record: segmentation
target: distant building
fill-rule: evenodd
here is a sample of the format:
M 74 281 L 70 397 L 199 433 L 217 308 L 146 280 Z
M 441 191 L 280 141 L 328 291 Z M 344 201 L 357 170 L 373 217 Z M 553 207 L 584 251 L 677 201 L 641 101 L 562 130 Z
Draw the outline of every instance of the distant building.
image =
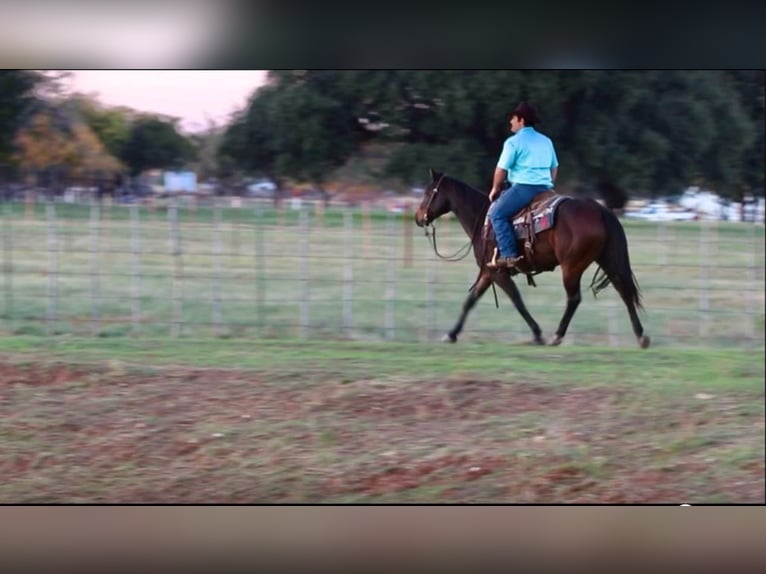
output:
M 196 173 L 189 171 L 165 171 L 163 174 L 163 184 L 165 193 L 195 193 L 197 190 L 197 178 Z

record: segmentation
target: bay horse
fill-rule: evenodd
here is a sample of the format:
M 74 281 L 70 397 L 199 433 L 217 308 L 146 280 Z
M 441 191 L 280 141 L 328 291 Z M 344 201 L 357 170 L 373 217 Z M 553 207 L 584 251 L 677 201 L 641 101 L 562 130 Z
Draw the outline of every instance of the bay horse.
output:
M 539 326 L 528 311 L 512 278 L 517 272 L 526 273 L 529 281 L 533 285 L 532 275 L 561 267 L 563 284 L 567 296 L 565 310 L 554 336 L 548 345 L 555 346 L 560 344 L 581 301 L 581 277 L 591 263 L 596 262 L 598 266 L 590 287 L 595 295 L 611 283 L 619 294 L 627 309 L 635 336 L 641 349 L 649 347 L 650 339 L 645 333 L 636 309 L 643 309 L 640 290 L 630 265 L 627 240 L 624 229 L 615 214 L 591 198 L 563 197 L 556 209 L 554 225 L 533 237 L 534 253 L 530 263 L 529 251 L 518 250 L 526 255 L 514 270 L 488 267 L 495 247 L 494 234 L 488 237 L 482 233 L 490 203 L 488 195 L 455 178 L 429 168 L 431 181 L 415 214 L 415 224 L 427 230 L 437 218 L 449 212 L 453 213 L 470 239 L 477 265 L 480 269 L 478 278 L 470 290 L 458 320 L 453 327 L 441 340 L 455 343 L 471 309 L 492 284 L 499 286 L 507 295 L 532 331 L 534 344 L 545 345 Z M 435 233 L 433 239 L 436 251 Z

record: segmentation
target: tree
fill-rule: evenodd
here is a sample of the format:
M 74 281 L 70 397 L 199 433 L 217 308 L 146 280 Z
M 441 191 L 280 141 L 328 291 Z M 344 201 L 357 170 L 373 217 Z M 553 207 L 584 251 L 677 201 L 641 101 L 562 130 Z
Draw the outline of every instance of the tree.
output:
M 336 168 L 340 167 L 358 147 L 360 132 L 356 116 L 346 102 L 332 97 L 331 92 L 322 93 L 318 84 L 301 81 L 279 81 L 279 75 L 271 84 L 260 89 L 252 97 L 246 110 L 235 119 L 224 136 L 219 154 L 223 165 L 238 166 L 246 170 L 264 174 L 275 182 L 281 192 L 285 180 L 313 183 L 323 194 L 326 201 L 330 198 L 324 186 L 328 178 Z
M 174 123 L 150 116 L 138 118 L 133 124 L 128 138 L 123 148 L 121 159 L 128 167 L 132 175 L 137 175 L 148 169 L 179 169 L 194 157 L 194 149 L 190 142 L 178 132 Z
M 189 136 L 189 140 L 194 149 L 195 160 L 192 167 L 202 181 L 207 180 L 218 175 L 220 171 L 219 164 L 218 149 L 220 148 L 223 134 L 222 129 L 210 122 L 204 131 Z
M 81 94 L 76 94 L 68 100 L 82 120 L 97 136 L 111 155 L 117 158 L 121 157 L 130 134 L 131 126 L 131 116 L 136 113 L 127 108 L 105 106 L 98 102 L 94 97 Z
M 20 70 L 0 70 L 0 162 L 9 161 L 14 151 L 13 143 L 15 134 L 27 118 L 27 113 L 36 101 L 35 88 L 42 80 L 41 76 L 35 72 Z
M 254 94 L 246 110 L 229 125 L 220 152 L 233 168 L 259 171 L 277 177 L 322 180 L 369 141 L 383 142 L 391 154 L 382 174 L 411 184 L 423 180 L 430 166 L 481 187 L 488 186 L 504 140 L 509 136 L 508 114 L 520 100 L 530 100 L 544 119 L 537 129 L 554 139 L 560 162 L 558 188 L 597 190 L 611 207 L 622 208 L 630 195 L 675 193 L 692 183 L 707 184 L 727 193 L 739 187 L 763 187 L 763 146 L 764 83 L 762 72 L 687 71 L 537 70 L 430 71 L 412 70 L 353 71 L 283 70 L 269 73 L 269 84 Z
M 763 196 L 765 187 L 764 177 L 766 173 L 764 168 L 765 146 L 765 133 L 766 129 L 765 120 L 766 97 L 765 93 L 766 77 L 762 70 L 736 70 L 727 72 L 739 103 L 745 112 L 746 121 L 750 124 L 754 132 L 749 144 L 743 152 L 740 185 L 741 189 Z
M 19 131 L 14 141 L 17 149 L 15 158 L 24 169 L 45 173 L 54 170 L 62 170 L 72 177 L 81 176 L 88 172 L 118 172 L 121 168 L 119 161 L 110 154 L 90 128 L 80 121 L 62 125 L 51 108 L 35 114 L 24 128 Z

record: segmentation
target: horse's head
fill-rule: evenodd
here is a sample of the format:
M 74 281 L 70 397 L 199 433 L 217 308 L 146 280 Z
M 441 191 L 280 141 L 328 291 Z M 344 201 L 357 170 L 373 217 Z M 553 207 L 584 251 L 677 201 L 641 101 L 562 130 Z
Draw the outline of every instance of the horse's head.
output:
M 415 222 L 420 227 L 424 227 L 451 210 L 449 199 L 443 188 L 448 183 L 444 181 L 445 177 L 443 173 L 435 171 L 429 167 L 431 181 L 424 194 L 423 200 L 420 205 L 415 214 Z

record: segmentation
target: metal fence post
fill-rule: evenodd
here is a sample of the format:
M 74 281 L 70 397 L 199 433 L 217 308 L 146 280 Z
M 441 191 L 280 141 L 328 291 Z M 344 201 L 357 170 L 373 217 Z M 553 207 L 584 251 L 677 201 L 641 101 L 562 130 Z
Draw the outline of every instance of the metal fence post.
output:
M 353 238 L 353 215 L 350 208 L 346 207 L 343 212 L 344 230 L 344 261 L 343 284 L 343 330 L 346 336 L 351 336 L 353 329 L 353 273 L 354 261 Z
M 10 201 L 7 201 L 4 206 L 4 218 L 3 251 L 4 293 L 4 315 L 9 326 L 9 332 L 13 332 L 13 323 L 12 319 L 13 311 L 13 275 L 14 271 L 13 264 L 13 228 L 12 223 L 13 215 Z
M 215 336 L 221 336 L 222 332 L 221 295 L 221 265 L 222 245 L 221 238 L 222 210 L 220 201 L 214 199 L 213 252 L 212 310 L 212 319 Z
M 657 251 L 658 253 L 658 261 L 659 265 L 663 265 L 667 264 L 667 247 L 668 243 L 667 238 L 667 234 L 668 226 L 666 221 L 659 221 L 657 225 L 657 240 L 659 244 Z
M 702 220 L 700 227 L 700 293 L 699 308 L 700 312 L 699 333 L 700 340 L 708 337 L 709 323 L 709 297 L 708 293 L 709 283 L 708 260 L 709 253 L 708 236 L 708 225 L 706 220 Z
M 619 346 L 619 337 L 617 333 L 617 307 L 618 299 L 616 291 L 610 288 L 608 296 L 608 335 L 609 345 L 613 347 Z
M 172 310 L 171 327 L 171 337 L 179 337 L 181 333 L 182 319 L 182 291 L 183 267 L 180 234 L 178 225 L 177 202 L 175 198 L 171 198 L 168 208 L 168 219 L 171 251 L 171 255 L 173 262 L 173 269 L 171 295 Z
M 756 334 L 756 320 L 757 312 L 755 302 L 756 299 L 762 291 L 758 289 L 756 278 L 756 265 L 757 249 L 763 245 L 755 240 L 755 231 L 756 225 L 754 222 L 749 224 L 750 234 L 749 233 L 750 245 L 750 262 L 748 266 L 748 274 L 750 282 L 750 289 L 748 295 L 749 307 L 748 320 L 748 337 L 755 340 Z
M 427 326 L 426 340 L 430 342 L 433 338 L 436 328 L 435 299 L 436 277 L 436 258 L 430 255 L 427 260 L 426 296 Z
M 396 271 L 395 267 L 396 251 L 396 240 L 395 221 L 391 213 L 388 213 L 387 222 L 387 232 L 388 248 L 385 299 L 385 331 L 387 339 L 394 339 L 396 334 L 395 331 L 395 305 L 396 283 Z
M 263 242 L 264 238 L 263 227 L 263 208 L 259 201 L 255 206 L 254 221 L 254 259 L 255 279 L 254 283 L 256 291 L 255 295 L 256 307 L 256 321 L 259 332 L 263 329 L 264 321 L 265 278 L 264 253 L 264 247 Z
M 55 204 L 51 198 L 46 203 L 46 209 L 48 232 L 48 246 L 49 258 L 48 281 L 47 331 L 48 336 L 55 335 L 55 331 L 57 316 L 57 290 L 58 268 L 58 260 L 57 256 L 58 244 Z
M 310 251 L 308 211 L 307 206 L 302 204 L 299 211 L 300 221 L 301 248 L 299 252 L 300 264 L 300 281 L 301 287 L 300 310 L 300 338 L 307 338 L 309 335 L 309 261 Z
M 91 326 L 91 332 L 93 336 L 97 335 L 101 323 L 99 302 L 100 296 L 100 267 L 99 262 L 100 240 L 100 208 L 97 196 L 94 195 L 91 199 L 90 222 L 90 290 L 91 312 L 92 317 Z
M 132 288 L 132 332 L 134 336 L 139 334 L 140 326 L 141 305 L 140 296 L 140 281 L 141 277 L 140 268 L 141 234 L 139 208 L 137 204 L 130 205 L 131 225 L 131 241 L 132 263 L 132 276 L 131 280 Z

